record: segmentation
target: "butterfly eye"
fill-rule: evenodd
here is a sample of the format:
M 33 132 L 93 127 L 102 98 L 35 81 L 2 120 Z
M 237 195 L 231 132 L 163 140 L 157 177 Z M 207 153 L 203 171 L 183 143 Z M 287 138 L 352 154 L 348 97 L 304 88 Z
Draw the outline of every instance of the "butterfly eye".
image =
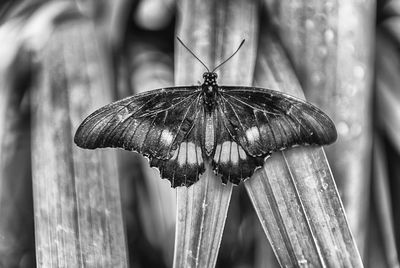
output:
M 207 73 L 205 73 L 207 72 L 203 73 L 203 78 L 206 78 L 207 77 Z
M 213 73 L 213 75 L 215 79 L 219 77 L 218 76 L 216 73 Z

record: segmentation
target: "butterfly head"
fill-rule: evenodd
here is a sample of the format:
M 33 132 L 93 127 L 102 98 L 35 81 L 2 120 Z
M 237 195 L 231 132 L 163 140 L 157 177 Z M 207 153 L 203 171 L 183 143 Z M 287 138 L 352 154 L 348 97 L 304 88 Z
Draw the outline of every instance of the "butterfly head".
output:
M 203 75 L 204 81 L 204 85 L 207 86 L 215 86 L 217 85 L 216 81 L 217 77 L 218 77 L 216 73 L 212 72 L 205 72 Z

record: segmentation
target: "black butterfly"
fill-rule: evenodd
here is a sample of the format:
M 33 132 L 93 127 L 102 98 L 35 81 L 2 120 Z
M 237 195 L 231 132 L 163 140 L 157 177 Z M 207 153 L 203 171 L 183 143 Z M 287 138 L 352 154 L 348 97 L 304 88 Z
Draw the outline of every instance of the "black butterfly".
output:
M 239 49 L 233 55 L 213 70 L 203 74 L 204 83 L 199 86 L 172 87 L 154 90 L 126 98 L 104 106 L 87 117 L 77 130 L 74 141 L 79 147 L 91 149 L 107 147 L 117 147 L 138 152 L 150 159 L 150 165 L 159 168 L 161 177 L 170 180 L 172 187 L 192 185 L 199 179 L 199 175 L 205 171 L 205 161 L 210 162 L 215 173 L 220 174 L 223 183 L 231 182 L 237 184 L 242 180 L 251 176 L 256 168 L 262 166 L 265 158 L 273 152 L 298 145 L 322 145 L 334 142 L 337 137 L 335 126 L 328 116 L 315 106 L 292 96 L 264 88 L 219 86 L 216 81 L 217 75 L 214 70 L 231 58 Z

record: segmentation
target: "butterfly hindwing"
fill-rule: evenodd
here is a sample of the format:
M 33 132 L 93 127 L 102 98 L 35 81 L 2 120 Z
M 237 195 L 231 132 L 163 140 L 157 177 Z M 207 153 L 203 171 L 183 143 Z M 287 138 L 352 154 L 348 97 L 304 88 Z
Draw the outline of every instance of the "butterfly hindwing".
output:
M 280 150 L 297 145 L 314 144 L 319 145 L 328 144 L 332 142 L 336 139 L 337 135 L 335 127 L 332 121 L 321 111 L 316 107 L 306 102 L 286 94 L 266 89 L 246 87 L 221 87 L 220 107 L 224 122 L 230 133 L 249 154 L 254 157 L 260 157 L 269 155 L 274 151 Z
M 155 158 L 151 159 L 150 164 L 151 166 L 155 166 L 159 169 L 161 177 L 170 180 L 172 187 L 183 186 L 190 186 L 198 180 L 200 175 L 205 171 L 205 167 L 204 162 L 200 140 L 202 130 L 201 127 L 202 125 L 200 121 L 201 120 L 200 109 L 195 116 L 193 127 L 189 130 L 184 138 L 178 145 L 171 158 L 167 160 L 159 159 Z
M 229 181 L 235 184 L 239 184 L 242 180 L 251 176 L 256 168 L 263 165 L 263 157 L 254 157 L 248 154 L 238 142 L 232 134 L 225 124 L 226 120 L 226 115 L 217 110 L 216 117 L 217 121 L 215 122 L 217 130 L 215 153 L 212 159 L 212 165 L 215 172 L 221 175 L 222 183 L 227 183 Z
M 103 107 L 96 111 L 87 118 L 83 122 L 78 129 L 75 136 L 75 143 L 83 148 L 90 148 L 119 147 L 127 150 L 136 151 L 151 158 L 167 159 L 171 157 L 186 133 L 193 125 L 195 112 L 198 106 L 199 94 L 196 87 L 176 87 L 156 90 L 126 98 Z

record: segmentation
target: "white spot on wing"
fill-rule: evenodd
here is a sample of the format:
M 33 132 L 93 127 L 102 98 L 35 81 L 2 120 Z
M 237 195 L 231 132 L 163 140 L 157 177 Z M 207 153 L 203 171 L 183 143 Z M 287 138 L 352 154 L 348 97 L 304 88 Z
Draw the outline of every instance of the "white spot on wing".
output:
M 238 146 L 235 142 L 231 142 L 231 146 L 230 159 L 233 165 L 234 164 L 238 164 L 239 156 L 238 150 Z
M 221 153 L 220 162 L 227 163 L 228 163 L 230 159 L 231 143 L 230 141 L 227 141 L 223 143 L 221 149 Z
M 259 131 L 257 127 L 253 127 L 249 128 L 246 132 L 246 136 L 248 140 L 250 143 L 254 143 L 255 141 L 260 139 L 260 135 Z
M 219 161 L 221 150 L 221 146 L 219 143 L 216 147 L 214 158 L 214 161 L 217 162 Z
M 173 137 L 174 139 L 173 132 L 172 134 L 169 130 L 165 129 L 162 132 L 161 137 L 161 139 L 160 137 L 162 143 L 167 146 L 171 144 L 173 141 Z
M 122 122 L 129 118 L 132 114 L 133 113 L 129 113 L 129 111 L 126 107 L 124 108 L 119 112 L 117 116 L 118 120 L 118 121 Z
M 197 163 L 196 152 L 196 147 L 194 143 L 190 142 L 188 142 L 187 145 L 187 163 L 190 165 L 196 164 Z
M 201 147 L 197 146 L 196 147 L 197 158 L 198 164 L 201 164 L 203 162 L 202 155 Z
M 239 153 L 240 159 L 245 160 L 246 158 L 246 154 L 244 150 L 243 150 L 241 146 L 239 146 Z
M 178 163 L 180 166 L 184 166 L 186 164 L 187 154 L 187 149 L 186 142 L 184 142 L 180 144 L 180 146 L 178 158 Z

